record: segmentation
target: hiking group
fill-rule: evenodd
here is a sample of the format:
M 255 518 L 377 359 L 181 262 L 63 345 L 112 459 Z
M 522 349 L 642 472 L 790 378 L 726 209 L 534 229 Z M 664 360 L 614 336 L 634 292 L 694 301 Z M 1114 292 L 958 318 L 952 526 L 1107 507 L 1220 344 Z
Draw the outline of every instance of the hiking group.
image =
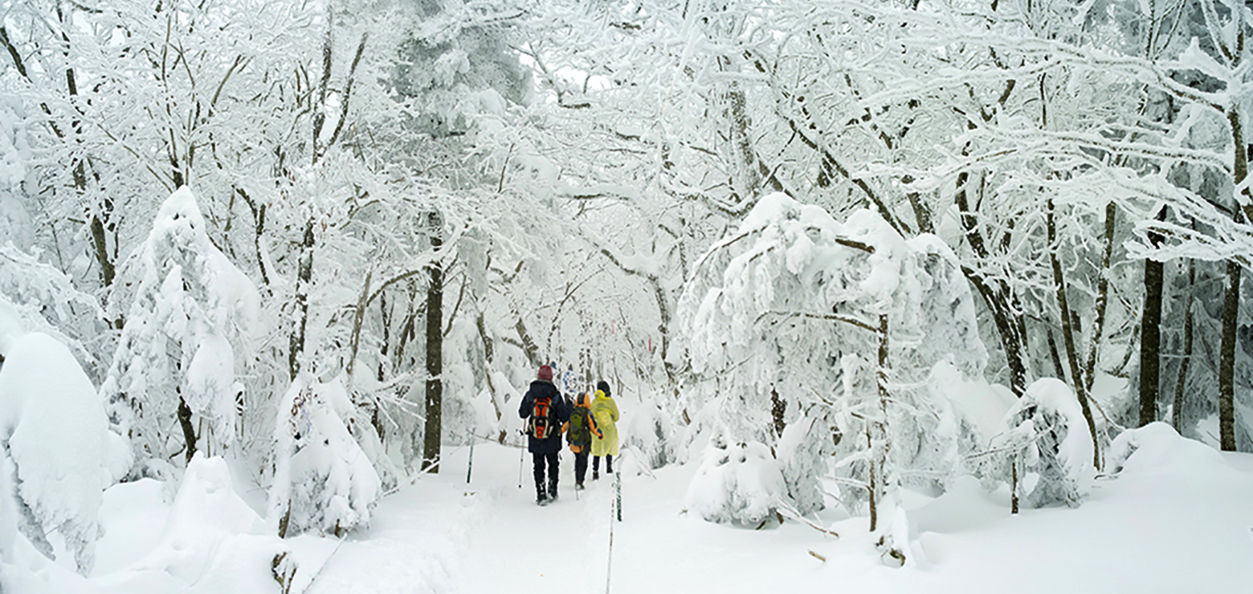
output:
M 528 451 L 532 453 L 537 504 L 544 505 L 558 498 L 559 455 L 564 435 L 575 458 L 575 489 L 583 490 L 589 455 L 592 459 L 592 480 L 598 480 L 600 458 L 605 458 L 605 472 L 613 474 L 612 462 L 619 450 L 616 425 L 620 415 L 607 382 L 599 381 L 591 399 L 584 391 L 571 399 L 561 393 L 553 381 L 553 368 L 546 364 L 539 368 L 537 379 L 532 382 L 520 405 L 519 414 L 523 419 L 527 419 Z

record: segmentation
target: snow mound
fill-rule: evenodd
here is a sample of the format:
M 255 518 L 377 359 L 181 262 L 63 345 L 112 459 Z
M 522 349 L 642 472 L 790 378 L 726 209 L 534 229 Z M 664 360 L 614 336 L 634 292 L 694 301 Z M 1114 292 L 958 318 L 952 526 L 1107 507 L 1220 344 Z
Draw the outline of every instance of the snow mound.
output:
M 685 509 L 700 514 L 707 521 L 723 523 L 730 522 L 751 525 L 757 524 L 771 516 L 786 492 L 783 476 L 768 448 L 760 443 L 753 442 L 746 444 L 731 444 L 725 448 L 711 447 L 706 450 L 705 460 L 691 482 L 685 498 Z
M 0 455 L 12 465 L 18 527 L 38 550 L 52 559 L 72 552 L 80 572 L 88 572 L 92 564 L 94 544 L 98 534 L 97 517 L 104 489 L 129 467 L 129 451 L 120 437 L 109 431 L 104 408 L 95 389 L 67 347 L 44 333 L 30 333 L 13 340 L 0 374 Z
M 1192 474 L 1204 469 L 1227 465 L 1221 454 L 1203 443 L 1182 437 L 1168 423 L 1154 422 L 1137 429 L 1124 431 L 1110 445 L 1107 455 L 1107 465 L 1110 472 L 1116 474 L 1127 472 L 1135 474 L 1145 473 L 1162 474 Z
M 205 458 L 199 451 L 188 465 L 160 541 L 155 550 L 130 567 L 100 581 L 118 585 L 120 591 L 203 592 L 264 592 L 278 590 L 270 567 L 274 558 L 287 550 L 282 540 L 267 533 L 265 521 L 245 503 L 235 491 L 226 462 L 221 457 Z

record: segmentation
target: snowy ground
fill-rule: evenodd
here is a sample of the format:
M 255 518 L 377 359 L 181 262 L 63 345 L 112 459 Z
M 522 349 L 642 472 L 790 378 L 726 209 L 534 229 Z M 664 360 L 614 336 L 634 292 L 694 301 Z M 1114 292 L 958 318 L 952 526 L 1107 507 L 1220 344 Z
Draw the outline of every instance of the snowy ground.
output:
M 664 468 L 652 475 L 623 473 L 623 521 L 614 525 L 612 566 L 609 553 L 613 482 L 603 479 L 574 498 L 571 457 L 564 458 L 561 500 L 545 508 L 534 506 L 528 457 L 521 490 L 518 486 L 518 450 L 487 444 L 476 446 L 471 484 L 465 484 L 467 449 L 452 452 L 438 476 L 426 476 L 382 502 L 371 531 L 347 540 L 309 590 L 311 594 L 360 592 L 581 593 L 606 591 L 606 571 L 611 567 L 609 589 L 614 593 L 846 591 L 859 592 L 1138 592 L 1244 591 L 1253 581 L 1253 455 L 1221 455 L 1204 446 L 1175 438 L 1152 442 L 1136 453 L 1118 478 L 1099 480 L 1091 498 L 1081 508 L 1030 510 L 1011 518 L 1005 494 L 987 494 L 974 482 L 965 482 L 941 499 L 910 502 L 914 558 L 904 569 L 885 566 L 874 549 L 865 518 L 849 518 L 834 510 L 820 520 L 842 536 L 838 540 L 795 522 L 759 531 L 715 525 L 681 512 L 681 502 L 695 467 Z
M 940 499 L 908 498 L 912 556 L 903 569 L 882 563 L 864 517 L 850 518 L 837 509 L 824 512 L 815 521 L 841 534 L 837 539 L 794 521 L 763 531 L 716 525 L 682 512 L 681 503 L 695 466 L 672 467 L 638 474 L 628 458 L 622 482 L 623 522 L 613 524 L 612 560 L 609 552 L 613 481 L 603 478 L 575 497 L 570 454 L 563 454 L 561 500 L 545 508 L 534 506 L 528 456 L 519 489 L 519 450 L 483 443 L 474 449 L 473 479 L 466 484 L 468 448 L 449 451 L 440 474 L 423 476 L 381 500 L 370 529 L 340 541 L 304 537 L 289 542 L 301 563 L 292 591 L 313 594 L 385 593 L 552 594 L 612 591 L 620 594 L 670 592 L 947 592 L 978 593 L 1246 591 L 1253 580 L 1253 455 L 1219 453 L 1162 429 L 1146 435 L 1117 477 L 1099 479 L 1091 497 L 1079 509 L 1028 510 L 1010 517 L 1005 493 L 986 493 L 972 481 L 962 481 Z M 170 557 L 165 516 L 178 507 L 156 482 L 117 486 L 107 494 L 102 514 L 105 537 L 98 548 L 95 578 L 74 584 L 59 580 L 22 580 L 23 591 L 90 590 L 128 592 L 221 591 L 234 581 L 213 575 L 233 566 L 218 559 L 183 573 L 150 569 L 181 566 L 153 560 Z M 259 536 L 228 542 L 212 552 L 250 542 L 258 552 L 269 546 Z M 261 591 L 278 592 L 272 580 L 239 580 Z

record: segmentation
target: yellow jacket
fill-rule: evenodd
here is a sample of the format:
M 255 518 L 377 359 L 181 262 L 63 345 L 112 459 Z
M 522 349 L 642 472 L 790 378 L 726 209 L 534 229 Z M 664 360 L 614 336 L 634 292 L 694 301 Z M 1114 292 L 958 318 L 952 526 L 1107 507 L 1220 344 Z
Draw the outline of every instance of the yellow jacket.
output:
M 616 423 L 620 417 L 619 410 L 613 398 L 607 395 L 603 391 L 597 390 L 591 406 L 591 411 L 597 426 L 603 434 L 599 437 L 593 437 L 591 450 L 592 456 L 617 456 L 619 452 L 619 443 Z

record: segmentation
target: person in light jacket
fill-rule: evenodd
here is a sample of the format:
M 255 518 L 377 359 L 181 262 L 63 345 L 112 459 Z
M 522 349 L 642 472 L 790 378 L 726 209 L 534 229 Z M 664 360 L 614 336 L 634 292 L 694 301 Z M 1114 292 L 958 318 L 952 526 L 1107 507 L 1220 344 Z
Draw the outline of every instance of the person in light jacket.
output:
M 619 455 L 619 442 L 616 424 L 620 417 L 618 406 L 610 394 L 610 387 L 606 381 L 602 380 L 597 383 L 597 390 L 591 406 L 591 410 L 596 426 L 600 429 L 600 433 L 592 440 L 591 452 L 593 457 L 592 464 L 592 480 L 599 480 L 599 461 L 602 456 L 606 459 L 606 474 L 613 474 L 612 462 L 613 456 Z

